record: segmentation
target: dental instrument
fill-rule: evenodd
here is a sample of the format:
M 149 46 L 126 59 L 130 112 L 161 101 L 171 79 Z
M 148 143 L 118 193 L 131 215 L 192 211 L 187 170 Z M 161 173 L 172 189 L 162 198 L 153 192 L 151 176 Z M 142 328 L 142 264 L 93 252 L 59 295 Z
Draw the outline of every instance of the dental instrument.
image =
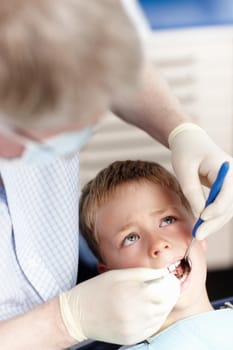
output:
M 221 189 L 225 178 L 230 167 L 229 162 L 224 162 L 221 166 L 216 179 L 212 186 L 210 190 L 210 192 L 205 204 L 205 208 L 215 200 Z M 189 270 L 191 269 L 189 260 L 189 256 L 192 245 L 196 238 L 196 232 L 199 227 L 203 222 L 203 221 L 200 216 L 199 218 L 195 224 L 192 231 L 192 238 L 190 243 L 181 262 L 181 264 L 184 268 Z

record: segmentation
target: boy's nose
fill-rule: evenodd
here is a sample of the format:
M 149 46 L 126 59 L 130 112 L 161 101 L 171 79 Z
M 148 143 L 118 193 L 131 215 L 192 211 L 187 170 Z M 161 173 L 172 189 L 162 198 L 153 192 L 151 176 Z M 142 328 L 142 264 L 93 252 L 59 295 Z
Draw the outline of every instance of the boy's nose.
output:
M 161 237 L 162 238 L 157 237 L 156 239 L 151 242 L 149 249 L 149 254 L 152 258 L 156 258 L 157 257 L 161 254 L 162 254 L 167 250 L 171 248 L 171 244 L 168 241 Z

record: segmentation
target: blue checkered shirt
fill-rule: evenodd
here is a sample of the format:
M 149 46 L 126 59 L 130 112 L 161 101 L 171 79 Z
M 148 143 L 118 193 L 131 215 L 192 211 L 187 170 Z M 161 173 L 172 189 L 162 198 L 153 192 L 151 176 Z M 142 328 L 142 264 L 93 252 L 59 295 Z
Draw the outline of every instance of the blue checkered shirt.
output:
M 6 319 L 28 311 L 37 305 L 52 298 L 62 291 L 66 290 L 75 285 L 78 265 L 78 155 L 71 160 L 67 161 L 58 160 L 47 166 L 40 167 L 28 166 L 6 166 L 2 171 L 1 175 L 4 187 L 0 184 L 0 280 L 1 285 L 0 292 L 0 320 Z

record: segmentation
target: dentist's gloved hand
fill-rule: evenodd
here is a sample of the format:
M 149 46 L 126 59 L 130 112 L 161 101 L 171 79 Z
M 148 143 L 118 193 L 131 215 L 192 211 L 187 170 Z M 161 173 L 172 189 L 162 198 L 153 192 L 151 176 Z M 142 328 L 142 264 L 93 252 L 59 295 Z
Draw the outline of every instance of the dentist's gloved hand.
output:
M 65 325 L 70 335 L 79 342 L 87 338 L 112 343 L 128 345 L 133 344 L 146 339 L 158 330 L 164 322 L 178 299 L 180 292 L 180 284 L 177 278 L 168 273 L 168 269 L 161 269 L 157 270 L 144 268 L 129 268 L 131 269 L 114 270 L 106 272 L 96 277 L 81 283 L 71 290 L 60 295 L 60 302 L 61 314 Z
M 217 231 L 233 217 L 233 158 L 228 155 L 215 144 L 203 129 L 196 125 L 191 123 L 185 123 L 180 125 L 171 132 L 169 136 L 168 141 L 172 154 L 172 161 L 173 167 L 181 187 L 191 206 L 195 215 L 200 216 L 204 221 L 197 231 L 196 236 L 197 239 L 203 239 L 209 235 Z M 203 191 L 202 184 L 206 186 L 211 187 L 217 176 L 217 174 L 221 166 L 225 161 L 229 161 L 230 165 L 229 171 L 225 179 L 221 190 L 214 202 L 205 209 L 204 208 L 206 199 Z

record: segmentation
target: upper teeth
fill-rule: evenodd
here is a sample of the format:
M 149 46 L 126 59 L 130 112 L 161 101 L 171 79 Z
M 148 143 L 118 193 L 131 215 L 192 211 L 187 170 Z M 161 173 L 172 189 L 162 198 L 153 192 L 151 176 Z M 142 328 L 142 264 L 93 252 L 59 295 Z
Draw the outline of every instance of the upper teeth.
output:
M 176 262 L 175 263 L 168 266 L 169 273 L 170 272 L 172 272 L 176 270 L 176 269 L 180 264 L 181 260 L 180 260 Z

